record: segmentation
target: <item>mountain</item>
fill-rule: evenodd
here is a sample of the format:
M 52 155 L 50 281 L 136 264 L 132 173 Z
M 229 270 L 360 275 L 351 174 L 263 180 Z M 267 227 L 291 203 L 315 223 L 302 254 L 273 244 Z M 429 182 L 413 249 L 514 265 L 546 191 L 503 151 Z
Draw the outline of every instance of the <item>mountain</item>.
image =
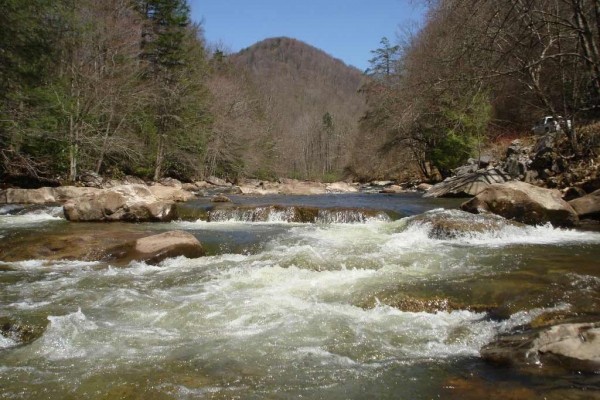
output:
M 316 48 L 296 39 L 281 37 L 264 40 L 228 57 L 238 76 L 245 76 L 246 86 L 251 85 L 264 113 L 262 117 L 266 125 L 266 136 L 259 140 L 267 145 L 271 160 L 267 164 L 274 175 L 316 179 L 336 179 L 340 176 L 350 157 L 358 132 L 358 122 L 366 109 L 365 101 L 359 91 L 364 78 L 360 71 Z

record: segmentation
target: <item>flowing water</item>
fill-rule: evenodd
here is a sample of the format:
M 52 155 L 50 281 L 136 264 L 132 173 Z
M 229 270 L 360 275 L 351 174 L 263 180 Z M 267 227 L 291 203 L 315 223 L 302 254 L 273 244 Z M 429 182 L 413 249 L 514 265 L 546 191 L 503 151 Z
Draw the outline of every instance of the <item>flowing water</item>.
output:
M 521 398 L 594 398 L 600 391 L 597 376 L 522 376 L 508 368 L 492 366 L 480 359 L 479 350 L 501 333 L 508 332 L 552 311 L 595 315 L 600 309 L 600 233 L 557 229 L 550 226 L 525 227 L 456 211 L 457 201 L 427 200 L 408 195 L 342 195 L 326 196 L 253 198 L 235 197 L 234 202 L 245 207 L 278 204 L 277 212 L 259 222 L 240 213 L 210 210 L 214 219 L 154 224 L 70 224 L 61 219 L 56 209 L 27 211 L 8 207 L 0 209 L 0 239 L 20 244 L 54 232 L 113 229 L 155 232 L 176 229 L 188 230 L 206 244 L 209 255 L 200 259 L 170 258 L 155 266 L 134 262 L 124 267 L 100 262 L 35 260 L 0 262 L 0 320 L 38 332 L 32 341 L 23 342 L 14 331 L 5 329 L 0 337 L 0 399 L 298 399 L 389 399 L 480 398 L 477 391 L 502 385 L 520 390 Z M 292 223 L 281 210 L 297 205 L 332 209 L 314 223 Z M 339 210 L 343 207 L 359 207 L 371 210 L 385 210 L 387 217 L 366 210 L 360 219 Z M 435 225 L 441 220 L 477 228 L 441 231 Z M 206 202 L 199 201 L 187 206 L 211 208 Z

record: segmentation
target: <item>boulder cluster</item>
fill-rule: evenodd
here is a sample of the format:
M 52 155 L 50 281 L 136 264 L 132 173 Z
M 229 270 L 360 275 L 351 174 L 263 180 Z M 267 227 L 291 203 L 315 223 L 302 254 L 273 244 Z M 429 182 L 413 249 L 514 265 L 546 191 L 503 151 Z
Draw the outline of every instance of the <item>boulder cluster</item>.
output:
M 533 145 L 526 146 L 519 140 L 514 140 L 507 148 L 504 157 L 500 160 L 495 160 L 490 157 L 482 157 L 478 160 L 471 159 L 468 164 L 455 170 L 453 176 L 434 186 L 426 192 L 425 197 L 475 197 L 460 206 L 463 210 L 475 213 L 493 213 L 515 221 L 531 224 L 551 223 L 556 226 L 574 226 L 582 224 L 597 224 L 600 219 L 600 167 L 590 161 L 588 166 L 585 162 L 573 163 L 568 157 L 561 155 L 561 142 L 565 138 L 559 138 L 556 133 L 550 133 L 538 138 Z

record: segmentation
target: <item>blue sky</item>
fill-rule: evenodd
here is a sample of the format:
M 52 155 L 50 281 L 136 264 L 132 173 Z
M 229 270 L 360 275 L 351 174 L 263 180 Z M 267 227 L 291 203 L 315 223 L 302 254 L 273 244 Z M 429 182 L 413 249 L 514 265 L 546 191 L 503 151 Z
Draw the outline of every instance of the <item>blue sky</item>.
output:
M 396 41 L 396 33 L 408 26 L 413 26 L 422 20 L 424 9 L 421 5 L 426 2 L 417 0 L 189 0 L 192 11 L 192 20 L 203 21 L 206 39 L 210 43 L 220 43 L 230 50 L 236 52 L 266 38 L 284 36 L 295 38 L 321 49 L 348 64 L 363 70 L 368 67 L 368 60 L 372 57 L 370 50 L 377 48 L 382 37 L 387 36 L 392 42 Z

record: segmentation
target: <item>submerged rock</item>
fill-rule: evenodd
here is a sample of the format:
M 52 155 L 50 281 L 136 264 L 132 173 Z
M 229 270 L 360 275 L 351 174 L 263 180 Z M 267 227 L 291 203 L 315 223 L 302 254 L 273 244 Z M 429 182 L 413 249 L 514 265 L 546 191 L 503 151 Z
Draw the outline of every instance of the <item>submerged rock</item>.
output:
M 490 382 L 472 375 L 468 378 L 460 377 L 453 377 L 444 382 L 443 387 L 446 395 L 441 398 L 449 399 L 472 400 L 493 399 L 516 400 L 528 400 L 541 398 L 538 393 L 531 389 L 523 386 L 516 382 L 511 382 L 507 385 L 498 385 L 497 382 Z
M 477 195 L 492 184 L 507 182 L 511 178 L 500 169 L 484 169 L 470 172 L 448 178 L 442 182 L 437 184 L 432 187 L 425 193 L 424 197 L 469 197 Z
M 122 261 L 132 261 L 130 260 L 144 261 L 150 264 L 156 264 L 167 258 L 172 257 L 184 256 L 188 258 L 197 258 L 203 256 L 205 252 L 201 244 L 194 235 L 183 231 L 170 231 L 163 233 L 141 238 L 134 241 L 108 250 L 110 257 Z
M 106 250 L 148 234 L 148 233 L 136 230 L 134 225 L 130 225 L 126 228 L 122 226 L 104 226 L 101 230 L 84 227 L 75 229 L 71 228 L 68 232 L 51 233 L 43 232 L 25 237 L 14 237 L 4 238 L 0 245 L 0 259 L 8 262 L 34 259 L 51 261 L 64 260 L 99 261 L 105 259 L 107 255 Z
M 5 338 L 13 342 L 15 346 L 29 344 L 44 334 L 45 327 L 28 323 L 24 323 L 17 321 L 10 320 L 9 318 L 1 317 L 0 320 L 0 334 Z
M 568 203 L 563 200 L 559 191 L 541 188 L 522 182 L 513 181 L 502 184 L 494 184 L 485 189 L 474 198 L 462 204 L 460 209 L 474 213 L 483 213 L 488 212 L 499 215 L 505 218 L 528 224 L 543 224 L 549 222 L 556 226 L 574 226 L 578 221 L 577 213 Z
M 467 304 L 456 301 L 452 299 L 434 296 L 429 297 L 405 294 L 400 291 L 403 289 L 391 289 L 371 295 L 357 303 L 357 306 L 366 309 L 370 309 L 382 304 L 398 309 L 405 312 L 424 312 L 428 313 L 443 312 L 449 312 L 459 310 L 466 310 L 474 312 L 486 312 L 495 307 L 491 305 Z
M 592 372 L 600 372 L 600 323 L 561 324 L 539 331 L 527 331 L 515 334 L 501 336 L 497 341 L 486 346 L 481 351 L 482 357 L 490 362 L 524 368 L 534 366 L 551 367 L 558 367 L 573 371 Z

